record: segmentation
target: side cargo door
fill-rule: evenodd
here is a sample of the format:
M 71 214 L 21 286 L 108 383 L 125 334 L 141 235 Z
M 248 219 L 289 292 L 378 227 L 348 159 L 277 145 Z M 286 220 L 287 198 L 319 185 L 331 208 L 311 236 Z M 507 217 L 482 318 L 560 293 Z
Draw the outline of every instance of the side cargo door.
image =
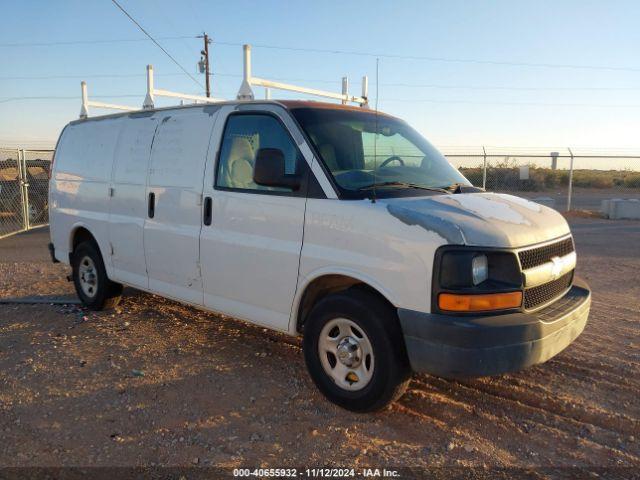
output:
M 203 304 L 203 287 L 200 269 L 200 247 L 199 242 L 202 223 L 202 203 L 203 181 L 211 135 L 219 107 L 215 106 L 206 106 L 201 108 L 192 108 L 169 111 L 159 115 L 159 123 L 153 144 L 147 182 L 146 197 L 147 208 L 144 229 L 144 247 L 150 290 L 166 296 L 199 305 Z
M 246 110 L 230 112 L 225 108 L 219 118 L 213 143 L 218 147 L 217 162 L 208 166 L 204 193 L 205 201 L 210 207 L 202 232 L 200 245 L 205 306 L 220 312 L 279 330 L 287 330 L 294 296 L 296 290 L 306 203 L 306 180 L 296 192 L 287 188 L 265 187 L 253 182 L 253 170 L 257 151 L 262 148 L 278 148 L 285 154 L 285 173 L 299 173 L 308 180 L 308 170 L 305 161 L 285 125 L 273 112 L 261 111 L 257 106 L 255 111 Z
M 133 114 L 123 120 L 115 154 L 110 187 L 109 239 L 111 253 L 112 275 L 113 279 L 146 289 L 148 285 L 143 238 L 144 226 L 147 213 L 146 184 L 151 148 L 158 124 L 157 117 L 146 114 Z

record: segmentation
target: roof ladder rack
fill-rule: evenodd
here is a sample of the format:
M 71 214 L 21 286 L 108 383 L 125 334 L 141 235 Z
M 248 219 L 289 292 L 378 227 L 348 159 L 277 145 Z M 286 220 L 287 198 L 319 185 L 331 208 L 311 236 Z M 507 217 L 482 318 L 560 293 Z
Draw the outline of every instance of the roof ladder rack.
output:
M 353 96 L 348 94 L 348 77 L 342 77 L 342 92 L 340 93 L 314 89 L 255 77 L 252 75 L 251 62 L 251 46 L 246 44 L 243 47 L 243 81 L 237 96 L 238 100 L 253 100 L 254 96 L 252 86 L 261 86 L 265 88 L 266 97 L 270 99 L 271 89 L 285 90 L 290 91 L 339 100 L 344 104 L 351 103 L 356 103 L 365 108 L 368 108 L 368 79 L 366 75 L 362 79 L 362 96 Z
M 162 89 L 158 89 L 154 87 L 154 74 L 153 65 L 147 65 L 147 93 L 143 105 L 143 109 L 151 109 L 155 108 L 155 97 L 165 97 L 176 98 L 184 100 L 192 100 L 196 102 L 209 103 L 215 103 L 224 101 L 225 100 L 209 97 L 175 92 Z
M 147 92 L 141 109 L 155 109 L 155 97 L 167 97 L 176 98 L 184 100 L 190 100 L 201 103 L 214 103 L 224 101 L 220 99 L 196 95 L 180 93 L 162 89 L 158 89 L 154 87 L 154 71 L 152 65 L 147 65 Z M 89 108 L 92 107 L 116 110 L 129 111 L 139 111 L 140 108 L 135 107 L 101 102 L 89 100 L 86 81 L 81 81 L 82 104 L 80 114 L 80 119 L 86 119 L 89 115 Z
M 257 86 L 265 87 L 265 98 L 271 99 L 271 89 L 283 90 L 307 94 L 341 101 L 342 104 L 355 103 L 364 108 L 368 108 L 368 76 L 362 76 L 362 96 L 354 96 L 349 94 L 349 82 L 347 77 L 342 77 L 342 89 L 341 93 L 315 89 L 254 77 L 251 70 L 251 45 L 244 44 L 243 49 L 244 59 L 243 64 L 244 70 L 242 83 L 237 96 L 237 100 L 254 100 L 252 87 Z M 152 65 L 147 65 L 146 69 L 147 83 L 147 92 L 142 106 L 143 110 L 155 109 L 155 97 L 167 97 L 193 101 L 197 103 L 211 103 L 224 102 L 225 100 L 203 96 L 176 92 L 155 88 L 154 83 L 154 70 Z M 87 119 L 90 107 L 129 111 L 139 111 L 140 109 L 135 107 L 101 102 L 89 100 L 86 81 L 81 81 L 82 104 L 80 114 L 80 119 Z
M 89 107 L 103 108 L 108 109 L 120 110 L 129 111 L 134 111 L 138 110 L 138 108 L 127 106 L 107 103 L 94 101 L 88 99 L 87 85 L 85 81 L 81 81 L 81 86 L 82 104 L 80 113 L 79 117 L 82 119 L 86 119 L 89 115 Z

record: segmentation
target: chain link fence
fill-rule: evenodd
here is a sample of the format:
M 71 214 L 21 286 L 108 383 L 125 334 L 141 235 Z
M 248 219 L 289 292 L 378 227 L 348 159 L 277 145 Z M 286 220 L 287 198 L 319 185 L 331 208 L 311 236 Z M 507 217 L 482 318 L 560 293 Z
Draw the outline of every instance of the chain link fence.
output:
M 560 211 L 571 210 L 600 211 L 602 201 L 615 198 L 640 199 L 640 155 L 620 154 L 575 154 L 567 148 L 564 152 L 534 153 L 502 153 L 483 149 L 473 153 L 449 152 L 445 153 L 450 162 L 456 167 L 476 186 L 483 187 L 488 191 L 512 194 L 531 199 L 555 208 Z
M 18 232 L 48 224 L 48 182 L 51 163 L 53 156 L 53 150 L 41 150 L 7 149 L 0 148 L 0 238 Z

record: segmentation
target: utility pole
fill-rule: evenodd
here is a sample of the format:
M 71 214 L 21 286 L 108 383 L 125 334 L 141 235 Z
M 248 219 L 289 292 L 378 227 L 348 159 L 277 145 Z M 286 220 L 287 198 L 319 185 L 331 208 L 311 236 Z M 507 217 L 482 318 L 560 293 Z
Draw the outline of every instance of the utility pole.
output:
M 205 74 L 206 80 L 206 97 L 211 97 L 210 84 L 210 71 L 209 50 L 208 46 L 212 41 L 205 32 L 202 36 L 197 36 L 204 39 L 204 48 L 201 52 L 202 57 L 200 63 L 200 65 L 204 64 L 204 69 L 201 68 L 201 72 L 203 69 Z

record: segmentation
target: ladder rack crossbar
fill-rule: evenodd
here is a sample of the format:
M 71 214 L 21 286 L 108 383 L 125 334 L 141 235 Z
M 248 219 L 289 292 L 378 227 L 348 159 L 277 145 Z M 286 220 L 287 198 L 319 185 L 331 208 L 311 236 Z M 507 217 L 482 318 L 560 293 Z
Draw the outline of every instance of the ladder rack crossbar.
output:
M 140 109 L 135 107 L 130 106 L 114 104 L 107 103 L 94 101 L 88 101 L 87 105 L 92 107 L 117 110 L 130 111 L 136 111 Z
M 367 104 L 367 99 L 363 97 L 357 97 L 339 93 L 332 92 L 294 85 L 284 83 L 255 77 L 251 77 L 249 83 L 252 85 L 281 90 L 285 90 L 290 91 L 339 100 L 349 102 L 363 104 Z
M 362 79 L 362 96 L 357 96 L 349 95 L 348 90 L 349 84 L 347 76 L 342 78 L 342 92 L 340 93 L 316 89 L 294 85 L 252 76 L 251 51 L 251 45 L 243 45 L 243 80 L 237 95 L 238 100 L 254 100 L 253 86 L 260 86 L 265 88 L 267 97 L 270 97 L 270 89 L 285 90 L 338 100 L 345 104 L 350 102 L 359 104 L 361 107 L 368 108 L 368 79 L 365 75 Z
M 215 98 L 196 95 L 190 94 L 185 94 L 177 92 L 174 92 L 162 89 L 154 89 L 153 91 L 154 95 L 159 96 L 167 97 L 176 98 L 187 100 L 192 100 L 200 102 L 211 103 L 221 102 L 225 100 Z

